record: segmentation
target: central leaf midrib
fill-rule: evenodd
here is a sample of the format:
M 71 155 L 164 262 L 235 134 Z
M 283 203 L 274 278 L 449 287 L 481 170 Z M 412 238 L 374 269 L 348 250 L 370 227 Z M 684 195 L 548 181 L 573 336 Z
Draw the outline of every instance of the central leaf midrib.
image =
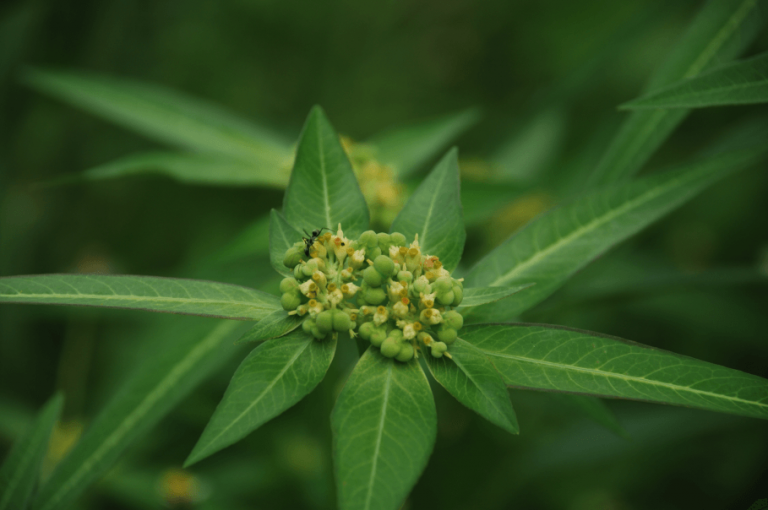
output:
M 371 474 L 368 484 L 364 510 L 369 510 L 373 492 L 373 487 L 375 479 L 379 457 L 379 453 L 383 434 L 392 376 L 393 361 L 390 361 L 388 365 L 381 410 L 381 415 L 378 428 L 373 459 Z

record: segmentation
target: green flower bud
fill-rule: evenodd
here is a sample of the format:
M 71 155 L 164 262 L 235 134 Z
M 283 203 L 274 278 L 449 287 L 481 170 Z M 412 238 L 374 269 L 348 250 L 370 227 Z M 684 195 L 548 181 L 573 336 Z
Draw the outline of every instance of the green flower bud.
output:
M 316 324 L 318 329 L 321 333 L 326 334 L 333 329 L 333 315 L 330 310 L 326 310 L 319 313 L 316 317 Z
M 321 340 L 325 339 L 327 335 L 327 332 L 323 332 L 318 328 L 316 324 L 313 324 L 311 331 L 312 334 L 316 339 Z
M 401 349 L 401 345 L 392 337 L 387 337 L 384 341 L 381 346 L 381 353 L 385 356 L 391 358 L 395 357 L 399 353 Z
M 387 336 L 386 332 L 382 329 L 378 328 L 374 328 L 374 329 L 370 337 L 370 341 L 373 346 L 377 347 L 381 347 Z
M 316 327 L 311 319 L 308 318 L 302 322 L 302 329 L 305 333 L 309 334 L 313 333 L 312 332 L 313 327 L 317 328 Z
M 447 311 L 443 316 L 443 322 L 453 329 L 458 330 L 463 326 L 463 316 L 459 313 L 455 311 Z
M 458 285 L 454 285 L 453 288 L 454 300 L 451 304 L 451 306 L 455 307 L 459 306 L 463 299 L 463 289 Z
M 346 312 L 338 311 L 333 317 L 333 329 L 338 332 L 342 332 L 347 331 L 351 328 L 351 323 L 349 315 Z
M 440 358 L 444 355 L 442 354 L 447 351 L 447 345 L 443 342 L 433 342 L 430 346 L 432 356 L 436 358 Z
M 398 246 L 405 246 L 406 242 L 406 239 L 404 235 L 398 232 L 393 232 L 390 236 L 391 245 Z
M 453 291 L 443 292 L 442 294 L 438 292 L 436 296 L 437 302 L 442 305 L 451 305 L 455 298 Z
M 384 252 L 388 252 L 388 250 L 391 245 L 391 239 L 389 234 L 385 233 L 378 233 L 377 236 L 378 247 Z
M 399 271 L 397 274 L 397 279 L 402 282 L 404 281 L 410 283 L 413 281 L 413 275 L 411 272 L 407 271 Z
M 413 285 L 413 289 L 418 293 L 423 293 L 427 294 L 431 293 L 431 287 L 426 277 L 422 276 L 417 278 Z
M 302 250 L 292 247 L 287 250 L 283 260 L 283 264 L 288 268 L 292 269 L 300 263 L 303 254 Z
M 281 297 L 281 305 L 285 311 L 290 311 L 295 310 L 301 303 L 301 299 L 299 293 L 295 290 L 283 294 Z
M 392 338 L 398 343 L 402 341 L 403 339 L 403 334 L 402 330 L 398 329 L 393 329 L 388 333 L 388 337 Z
M 294 277 L 298 280 L 304 278 L 304 276 L 301 265 L 296 265 L 293 271 Z
M 383 254 L 381 248 L 377 247 L 366 251 L 366 255 L 372 260 L 376 260 L 374 259 Z
M 369 286 L 374 287 L 379 287 L 383 284 L 383 279 L 381 273 L 376 270 L 375 266 L 368 266 L 363 272 L 363 279 Z M 370 303 L 373 304 L 379 304 L 377 303 Z
M 282 280 L 279 287 L 281 293 L 286 293 L 298 288 L 298 283 L 295 278 L 287 277 Z
M 456 341 L 457 335 L 457 331 L 444 323 L 438 330 L 437 335 L 438 339 L 445 344 L 450 345 Z
M 375 325 L 371 322 L 366 322 L 361 324 L 359 328 L 359 335 L 364 339 L 370 341 L 372 333 L 375 331 Z
M 364 246 L 372 249 L 378 245 L 378 240 L 375 232 L 371 230 L 362 233 L 359 239 L 359 243 Z
M 386 300 L 386 294 L 383 289 L 379 288 L 367 288 L 364 293 L 364 298 L 367 303 L 373 305 L 378 305 L 382 303 Z
M 400 350 L 396 356 L 396 360 L 403 362 L 407 362 L 412 359 L 414 355 L 414 351 L 413 346 L 409 343 L 405 343 L 400 346 Z
M 433 287 L 438 293 L 444 293 L 448 292 L 452 290 L 453 282 L 450 276 L 441 276 L 434 282 Z
M 384 255 L 379 255 L 374 261 L 374 267 L 382 276 L 387 277 L 391 276 L 394 270 L 394 262 L 388 256 Z

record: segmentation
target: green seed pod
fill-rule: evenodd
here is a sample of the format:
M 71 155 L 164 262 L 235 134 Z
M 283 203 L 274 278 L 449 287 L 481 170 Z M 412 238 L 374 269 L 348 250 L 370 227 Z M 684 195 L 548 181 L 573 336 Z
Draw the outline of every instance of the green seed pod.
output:
M 304 276 L 301 265 L 296 265 L 293 271 L 294 277 L 298 280 L 304 278 Z
M 451 305 L 455 298 L 455 294 L 451 291 L 440 293 L 438 292 L 436 296 L 437 302 L 442 305 Z
M 457 337 L 457 331 L 443 323 L 439 329 L 438 328 L 437 336 L 440 341 L 448 345 L 454 343 Z
M 313 321 L 309 318 L 308 318 L 302 322 L 302 330 L 306 333 L 310 335 L 314 326 L 316 328 Z
M 380 287 L 383 282 L 383 278 L 380 272 L 378 272 L 374 266 L 368 266 L 363 272 L 363 278 L 365 282 L 371 287 Z
M 283 260 L 283 264 L 288 268 L 292 269 L 300 263 L 303 253 L 301 250 L 294 247 L 292 247 L 287 250 Z
M 430 345 L 432 357 L 440 358 L 444 355 L 442 354 L 447 351 L 447 345 L 443 342 L 434 342 Z
M 386 233 L 378 233 L 377 238 L 378 246 L 382 251 L 387 252 L 392 243 L 390 235 Z
M 438 293 L 444 293 L 448 292 L 452 290 L 453 282 L 450 276 L 441 276 L 434 282 L 433 287 Z
M 281 281 L 279 289 L 281 293 L 286 293 L 295 289 L 298 287 L 298 283 L 296 279 L 291 277 L 286 277 Z
M 391 358 L 395 357 L 399 353 L 401 349 L 401 345 L 392 337 L 387 337 L 384 341 L 381 346 L 381 353 L 385 356 Z
M 399 353 L 395 356 L 397 360 L 403 362 L 407 362 L 411 360 L 414 355 L 414 351 L 413 346 L 409 343 L 404 343 L 406 344 L 401 344 Z
M 394 262 L 388 256 L 384 255 L 379 255 L 374 261 L 374 268 L 384 277 L 389 277 L 393 274 L 394 268 Z
M 367 303 L 371 305 L 379 305 L 385 301 L 387 296 L 383 289 L 379 288 L 368 288 L 364 293 L 364 298 Z
M 398 329 L 394 329 L 390 331 L 389 330 L 388 337 L 394 338 L 396 342 L 401 342 L 403 339 L 403 334 L 402 330 Z
M 338 332 L 342 332 L 347 331 L 351 328 L 351 321 L 349 316 L 346 312 L 338 311 L 333 317 L 333 329 Z
M 399 271 L 397 274 L 397 279 L 401 282 L 405 282 L 403 281 L 410 283 L 413 281 L 413 275 L 411 272 L 407 271 Z
M 454 285 L 452 290 L 454 295 L 454 300 L 451 304 L 451 306 L 456 307 L 460 305 L 463 299 L 463 289 L 458 285 Z
M 330 310 L 326 310 L 319 313 L 316 318 L 316 323 L 317 327 L 320 332 L 325 334 L 329 332 L 333 329 L 333 315 Z
M 290 311 L 295 310 L 301 303 L 301 299 L 298 292 L 294 290 L 283 294 L 281 297 L 281 305 L 285 311 Z
M 443 322 L 450 327 L 456 330 L 460 330 L 463 325 L 463 316 L 459 313 L 455 311 L 447 311 L 443 316 Z
M 378 244 L 378 240 L 375 232 L 371 230 L 362 233 L 359 239 L 360 244 L 368 248 L 375 248 Z
M 376 330 L 373 322 L 366 322 L 361 324 L 359 328 L 359 335 L 364 339 L 370 341 L 372 333 Z
M 393 232 L 390 236 L 391 245 L 398 246 L 405 246 L 406 242 L 406 239 L 404 235 L 398 232 Z
M 312 326 L 311 332 L 314 337 L 319 340 L 322 340 L 326 338 L 327 334 L 327 332 L 323 332 L 315 325 Z
M 431 293 L 431 287 L 426 278 L 419 278 L 413 283 L 413 288 L 416 292 L 428 294 Z
M 367 251 L 366 254 L 370 260 L 375 260 L 378 256 L 382 255 L 382 251 L 380 247 L 376 247 L 372 249 Z
M 381 347 L 387 336 L 386 332 L 383 329 L 375 328 L 374 329 L 370 337 L 370 341 L 373 346 L 377 347 Z

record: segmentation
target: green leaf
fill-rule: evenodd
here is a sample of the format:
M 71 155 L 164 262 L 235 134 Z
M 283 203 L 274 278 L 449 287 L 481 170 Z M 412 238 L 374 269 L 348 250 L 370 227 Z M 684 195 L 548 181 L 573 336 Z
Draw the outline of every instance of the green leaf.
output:
M 624 104 L 619 108 L 629 110 L 663 108 L 696 108 L 727 105 L 752 104 L 768 102 L 768 52 L 753 58 L 725 65 L 696 77 L 682 80 L 663 88 L 654 90 L 650 93 Z
M 234 343 L 237 345 L 250 342 L 254 342 L 272 339 L 281 337 L 291 332 L 301 325 L 303 318 L 296 315 L 289 315 L 285 310 L 277 310 L 257 323 L 239 339 Z
M 751 42 L 759 32 L 764 20 L 757 0 L 712 0 L 704 6 L 681 41 L 677 44 L 652 79 L 647 90 L 653 91 L 682 79 L 693 77 L 717 65 L 737 57 Z M 633 112 L 618 131 L 592 176 L 592 183 L 598 185 L 625 179 L 635 174 L 656 151 L 688 114 L 686 109 Z
M 352 168 L 336 132 L 320 107 L 315 105 L 308 117 L 300 137 L 295 161 L 289 184 L 284 197 L 283 211 L 289 223 L 298 228 L 310 231 L 323 227 L 335 230 L 340 222 L 347 237 L 354 238 L 368 228 L 369 220 L 368 208 Z
M 357 363 L 338 398 L 331 417 L 334 440 L 334 457 L 339 506 L 341 510 L 363 509 L 368 510 L 394 510 L 400 507 L 426 465 L 436 439 L 436 412 L 429 384 L 418 362 L 401 363 L 381 355 L 378 349 L 369 348 Z
M 217 253 L 215 258 L 220 261 L 225 262 L 258 255 L 269 253 L 270 241 L 269 243 L 271 216 L 264 215 L 249 225 L 228 244 Z
M 617 435 L 626 439 L 631 437 L 619 422 L 616 416 L 603 400 L 593 397 L 583 395 L 551 393 L 552 396 L 565 405 L 575 410 L 587 418 L 611 431 Z
M 0 468 L 0 510 L 22 510 L 27 508 L 32 494 L 40 476 L 40 466 L 47 451 L 51 432 L 61 412 L 64 401 L 62 394 L 57 394 L 48 401 L 42 409 L 35 421 L 26 433 L 15 442 L 8 456 Z
M 267 341 L 252 351 L 239 366 L 214 414 L 184 465 L 189 466 L 240 440 L 265 423 L 300 401 L 316 387 L 324 377 L 334 356 L 337 340 L 318 341 L 300 330 L 288 336 Z
M 389 165 L 403 178 L 428 163 L 434 158 L 457 137 L 477 122 L 481 116 L 479 110 L 472 108 L 440 117 L 429 121 L 390 130 L 376 136 L 367 142 L 376 148 L 376 156 L 378 161 L 384 164 Z
M 439 257 L 446 269 L 453 272 L 462 257 L 466 235 L 464 228 L 459 179 L 458 150 L 453 148 L 443 157 L 413 194 L 393 222 L 390 231 L 403 233 L 409 242 L 417 234 L 422 253 Z
M 269 236 L 269 243 L 270 261 L 273 268 L 279 273 L 285 276 L 293 276 L 293 272 L 286 267 L 283 262 L 287 250 L 297 242 L 301 241 L 303 237 L 302 233 L 290 224 L 283 214 L 273 208 L 270 213 Z
M 283 188 L 288 184 L 289 166 L 277 167 L 269 161 L 263 163 L 256 158 L 251 158 L 247 161 L 230 158 L 218 155 L 168 152 L 149 152 L 127 156 L 87 170 L 79 174 L 52 180 L 45 184 L 58 184 L 94 180 L 106 180 L 141 175 L 159 175 L 169 177 L 180 182 L 188 184 L 240 187 L 247 186 L 255 186 Z
M 463 207 L 464 221 L 466 226 L 473 226 L 484 222 L 490 218 L 499 210 L 524 194 L 525 188 L 519 185 L 495 182 L 485 182 L 463 179 L 461 183 L 461 200 Z
M 568 205 L 555 209 L 533 221 L 476 264 L 466 277 L 464 287 L 506 286 L 519 285 L 534 282 L 535 286 L 525 292 L 497 304 L 475 308 L 469 312 L 477 320 L 477 311 L 486 320 L 502 320 L 514 317 L 546 298 L 566 282 L 569 277 L 612 246 L 632 235 L 693 197 L 722 176 L 757 161 L 765 149 L 754 149 L 727 153 L 677 169 L 598 191 L 578 199 Z
M 198 280 L 142 276 L 65 274 L 0 277 L 0 303 L 45 304 L 107 307 L 242 320 L 260 320 L 281 307 L 278 297 L 257 290 L 235 285 Z
M 232 321 L 216 322 L 213 328 L 210 321 L 186 319 L 182 327 L 178 325 L 161 335 L 158 331 L 158 356 L 147 359 L 145 364 L 138 367 L 124 387 L 114 395 L 67 457 L 59 464 L 34 501 L 33 510 L 51 510 L 67 507 L 93 482 L 106 472 L 122 453 L 146 433 L 181 400 L 209 375 L 223 364 L 233 352 L 232 342 L 243 325 Z
M 25 81 L 38 91 L 49 94 L 111 121 L 162 142 L 195 151 L 223 154 L 250 162 L 258 162 L 275 169 L 284 167 L 290 164 L 291 155 L 290 144 L 267 129 L 232 115 L 210 104 L 158 86 L 122 79 L 76 73 L 33 70 L 25 73 Z
M 462 338 L 488 355 L 508 386 L 559 391 L 671 404 L 768 419 L 768 380 L 738 371 L 613 337 L 568 328 L 525 324 L 481 324 L 462 327 Z
M 438 360 L 427 353 L 424 357 L 428 366 L 436 381 L 440 384 L 461 403 L 496 425 L 513 434 L 519 434 L 519 427 L 505 384 L 489 358 L 480 350 L 459 338 L 450 347 L 451 360 L 444 356 Z
M 530 283 L 528 284 L 511 287 L 474 287 L 464 289 L 463 298 L 461 304 L 461 308 L 473 307 L 498 301 L 532 286 L 536 283 Z

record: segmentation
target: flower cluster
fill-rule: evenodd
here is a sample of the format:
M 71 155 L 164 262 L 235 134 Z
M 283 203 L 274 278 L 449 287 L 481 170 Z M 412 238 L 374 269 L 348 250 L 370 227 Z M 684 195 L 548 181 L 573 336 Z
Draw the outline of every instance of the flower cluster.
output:
M 321 340 L 332 334 L 348 331 L 352 337 L 359 336 L 381 350 L 382 355 L 406 362 L 417 356 L 419 351 L 428 348 L 433 357 L 450 357 L 448 348 L 456 339 L 463 322 L 463 316 L 452 309 L 461 303 L 463 296 L 462 280 L 453 279 L 437 257 L 421 253 L 417 237 L 406 247 L 406 237 L 399 233 L 386 234 L 366 231 L 356 240 L 346 239 L 340 225 L 335 236 L 329 232 L 295 244 L 285 254 L 284 265 L 293 271 L 293 277 L 285 278 L 280 285 L 282 307 L 291 314 L 308 317 L 302 324 L 304 331 Z

